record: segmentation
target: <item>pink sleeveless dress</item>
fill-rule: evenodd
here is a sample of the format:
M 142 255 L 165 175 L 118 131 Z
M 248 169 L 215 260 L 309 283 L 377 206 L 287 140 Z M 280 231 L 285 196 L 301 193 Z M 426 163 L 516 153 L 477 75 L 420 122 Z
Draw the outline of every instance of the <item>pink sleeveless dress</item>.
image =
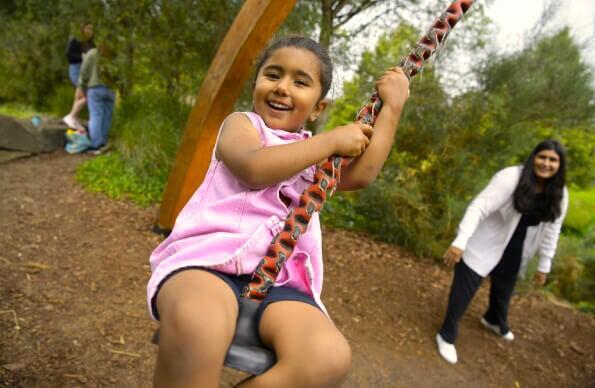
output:
M 269 187 L 260 190 L 252 189 L 239 182 L 222 161 L 217 160 L 213 149 L 210 165 L 203 182 L 179 214 L 171 233 L 152 253 L 150 259 L 152 274 L 147 287 L 147 301 L 152 317 L 151 302 L 163 280 L 172 272 L 187 267 L 203 267 L 234 275 L 251 274 L 265 254 L 272 239 L 282 228 L 289 209 L 298 205 L 300 195 L 313 181 L 315 166 L 311 166 L 295 176 Z M 300 238 L 293 253 L 286 262 L 280 273 L 274 286 L 290 287 L 313 297 L 320 308 L 326 313 L 320 298 L 323 280 L 322 237 L 319 217 L 317 212 L 312 218 L 307 230 Z M 304 130 L 294 133 L 268 128 L 260 116 L 252 112 L 244 112 L 258 132 L 263 146 L 281 145 L 310 138 L 311 132 Z M 286 206 L 281 197 L 291 199 L 290 208 Z

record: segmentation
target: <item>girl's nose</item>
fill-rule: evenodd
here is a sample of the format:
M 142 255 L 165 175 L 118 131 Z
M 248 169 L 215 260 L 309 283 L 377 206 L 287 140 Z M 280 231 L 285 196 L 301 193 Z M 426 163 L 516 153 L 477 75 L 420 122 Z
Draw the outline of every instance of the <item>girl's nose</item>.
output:
M 275 86 L 275 92 L 282 95 L 286 95 L 288 90 L 288 82 L 286 78 L 285 77 L 280 79 L 279 79 Z

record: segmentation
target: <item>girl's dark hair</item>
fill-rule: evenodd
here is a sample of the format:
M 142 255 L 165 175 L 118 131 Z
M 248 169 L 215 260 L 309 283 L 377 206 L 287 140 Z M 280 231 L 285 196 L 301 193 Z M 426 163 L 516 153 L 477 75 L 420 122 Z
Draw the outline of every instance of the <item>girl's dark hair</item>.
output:
M 89 25 L 93 26 L 93 22 L 89 20 L 84 20 L 80 23 L 79 27 L 81 31 L 88 25 Z
M 87 21 L 83 21 L 80 25 L 80 31 L 81 41 L 80 43 L 83 54 L 84 53 L 95 47 L 94 39 L 93 35 L 90 39 L 83 39 L 84 35 L 83 31 L 86 26 L 89 25 L 93 26 L 93 22 L 85 20 Z
M 524 164 L 519 182 L 514 192 L 514 206 L 517 211 L 524 214 L 531 213 L 538 217 L 540 221 L 553 221 L 561 215 L 561 205 L 565 183 L 566 159 L 566 151 L 560 143 L 554 140 L 544 140 L 536 146 Z M 559 156 L 559 168 L 556 174 L 545 181 L 542 193 L 542 201 L 537 201 L 538 194 L 535 189 L 537 178 L 534 172 L 534 160 L 537 154 L 544 150 L 553 150 Z
M 289 37 L 281 38 L 267 48 L 260 59 L 257 68 L 257 73 L 265 62 L 267 61 L 276 50 L 286 47 L 292 47 L 301 48 L 309 51 L 316 55 L 320 62 L 320 81 L 322 88 L 320 99 L 324 98 L 328 92 L 332 83 L 333 65 L 327 50 L 317 42 L 311 39 L 306 37 L 293 36 Z

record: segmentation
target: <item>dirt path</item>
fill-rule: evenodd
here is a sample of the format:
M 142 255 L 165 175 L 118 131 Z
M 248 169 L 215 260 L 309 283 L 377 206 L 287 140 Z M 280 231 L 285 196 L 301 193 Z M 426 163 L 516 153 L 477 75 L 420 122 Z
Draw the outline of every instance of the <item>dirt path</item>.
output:
M 138 387 L 150 386 L 156 350 L 149 342 L 155 324 L 148 319 L 145 303 L 145 287 L 149 274 L 148 255 L 161 239 L 150 231 L 157 214 L 157 208 L 142 209 L 126 202 L 113 201 L 101 195 L 85 192 L 74 180 L 75 167 L 89 157 L 58 152 L 0 164 L 0 385 L 23 387 L 105 386 Z M 352 344 L 355 359 L 346 387 L 413 387 L 461 386 L 470 387 L 587 387 L 595 382 L 595 319 L 558 303 L 553 303 L 537 292 L 514 297 L 510 320 L 517 339 L 510 345 L 482 329 L 478 320 L 487 302 L 485 283 L 462 322 L 458 347 L 460 363 L 452 367 L 437 357 L 433 338 L 444 311 L 451 273 L 429 260 L 415 258 L 390 245 L 376 242 L 359 235 L 342 231 L 325 230 L 326 282 L 323 297 L 335 322 Z M 228 386 L 242 376 L 226 369 L 223 386 Z

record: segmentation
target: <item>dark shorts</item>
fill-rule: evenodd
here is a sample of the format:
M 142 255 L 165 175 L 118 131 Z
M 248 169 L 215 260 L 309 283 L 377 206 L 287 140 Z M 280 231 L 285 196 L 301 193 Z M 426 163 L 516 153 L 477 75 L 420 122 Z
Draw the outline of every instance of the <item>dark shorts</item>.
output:
M 236 296 L 239 305 L 240 295 L 244 287 L 247 286 L 251 279 L 251 275 L 241 275 L 239 276 L 227 274 L 206 268 L 198 267 L 186 267 L 174 271 L 167 276 L 163 280 L 159 285 L 151 301 L 151 307 L 154 315 L 158 320 L 159 317 L 156 305 L 157 296 L 164 283 L 174 275 L 186 270 L 202 270 L 213 274 L 226 282 Z M 269 304 L 281 301 L 296 301 L 305 303 L 313 306 L 318 309 L 320 309 L 312 297 L 292 288 L 282 286 L 278 287 L 271 287 L 267 295 L 262 301 L 259 306 L 256 317 L 256 327 L 259 327 L 261 317 L 264 311 Z

